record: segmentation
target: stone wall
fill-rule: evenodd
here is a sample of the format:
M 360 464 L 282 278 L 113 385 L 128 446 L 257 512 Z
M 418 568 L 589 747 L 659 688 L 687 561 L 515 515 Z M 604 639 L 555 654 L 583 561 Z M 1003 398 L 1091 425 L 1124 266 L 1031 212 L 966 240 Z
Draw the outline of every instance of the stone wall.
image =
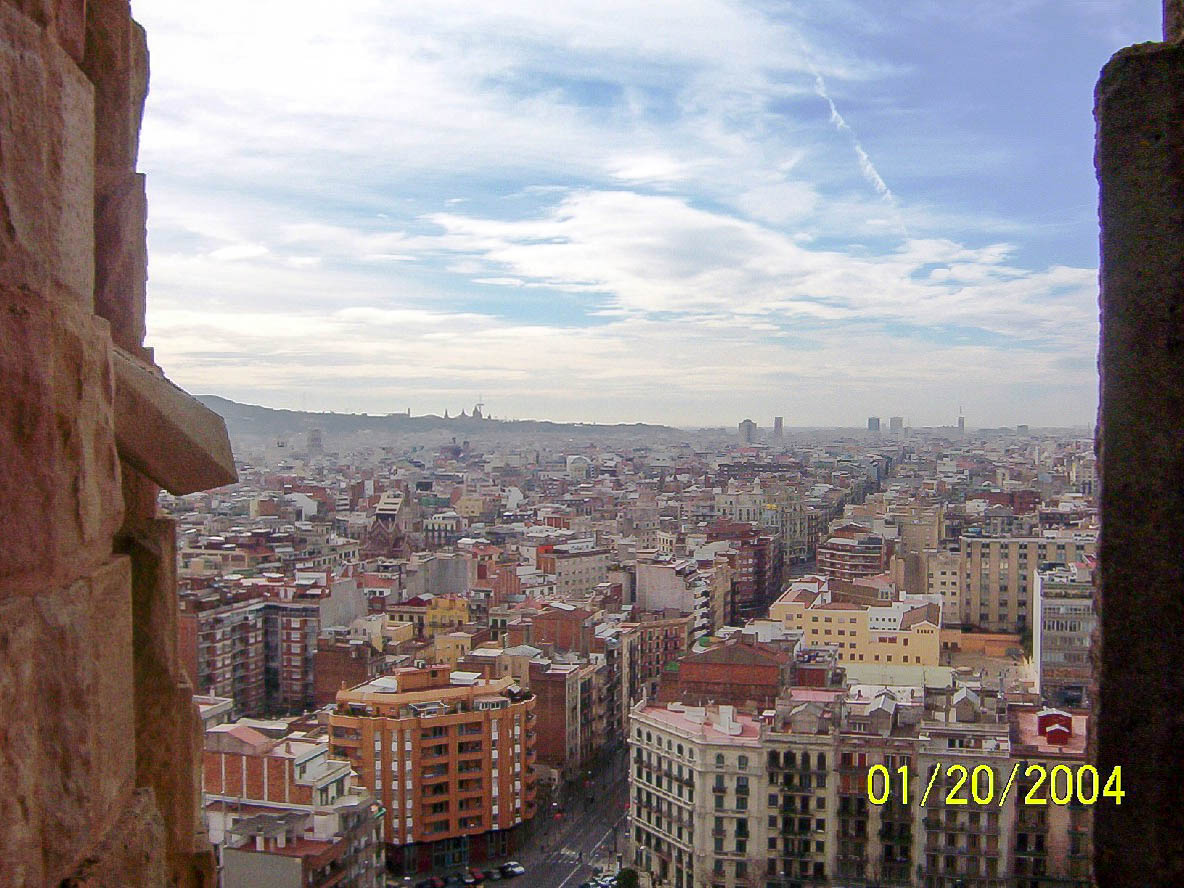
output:
M 144 179 L 135 169 L 149 64 L 145 36 L 124 0 L 0 0 L 0 516 L 0 783 L 7 799 L 0 823 L 0 886 L 213 886 L 215 864 L 199 818 L 199 723 L 177 655 L 174 527 L 156 516 L 157 482 L 181 492 L 234 480 L 224 427 L 188 404 L 187 396 L 166 382 L 143 345 L 146 277 Z M 184 443 L 180 454 L 162 449 L 158 431 Z M 178 475 L 169 468 L 177 460 L 188 467 Z
M 1100 632 L 1094 650 L 1099 702 L 1093 744 L 1099 771 L 1106 776 L 1121 766 L 1125 796 L 1121 805 L 1099 804 L 1095 812 L 1095 872 L 1099 886 L 1184 886 L 1184 857 L 1180 839 L 1184 826 L 1179 780 L 1184 772 L 1184 647 L 1179 643 L 1184 632 L 1184 456 L 1184 44 L 1177 42 L 1184 19 L 1180 0 L 1164 2 L 1165 42 L 1130 47 L 1117 53 L 1104 68 L 1096 93 L 1097 143 L 1096 163 L 1100 188 L 1101 259 L 1100 284 L 1101 325 L 1099 426 L 1097 439 L 1102 527 L 1096 600 Z

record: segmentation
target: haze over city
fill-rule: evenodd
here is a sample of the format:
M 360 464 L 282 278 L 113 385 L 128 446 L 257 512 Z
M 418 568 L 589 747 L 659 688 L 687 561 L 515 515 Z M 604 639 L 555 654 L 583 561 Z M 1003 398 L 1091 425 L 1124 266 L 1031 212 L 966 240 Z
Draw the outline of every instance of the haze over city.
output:
M 318 3 L 284 3 L 136 5 L 152 37 L 152 75 L 139 161 L 149 180 L 150 343 L 170 376 L 188 389 L 274 407 L 423 414 L 468 408 L 482 395 L 496 417 L 717 426 L 784 414 L 787 425 L 857 425 L 868 415 L 902 414 L 914 425 L 951 424 L 963 404 L 971 426 L 1092 424 L 1096 408 L 1097 248 L 1089 91 L 1111 48 L 1156 35 L 1157 4 L 1024 2 L 961 4 L 907 3 L 891 11 L 871 3 L 749 4 L 701 0 L 669 10 L 630 3 L 350 4 L 348 15 L 327 15 Z

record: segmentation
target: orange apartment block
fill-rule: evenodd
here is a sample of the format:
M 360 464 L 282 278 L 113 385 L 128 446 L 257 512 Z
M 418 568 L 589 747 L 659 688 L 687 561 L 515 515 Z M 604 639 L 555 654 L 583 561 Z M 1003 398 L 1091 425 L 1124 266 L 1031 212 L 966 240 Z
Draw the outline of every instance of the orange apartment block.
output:
M 512 677 L 488 679 L 440 666 L 415 669 L 407 668 L 337 694 L 337 710 L 330 718 L 332 753 L 348 760 L 385 808 L 383 835 L 392 869 L 407 873 L 465 865 L 507 853 L 518 845 L 523 826 L 535 816 L 535 695 L 519 689 Z

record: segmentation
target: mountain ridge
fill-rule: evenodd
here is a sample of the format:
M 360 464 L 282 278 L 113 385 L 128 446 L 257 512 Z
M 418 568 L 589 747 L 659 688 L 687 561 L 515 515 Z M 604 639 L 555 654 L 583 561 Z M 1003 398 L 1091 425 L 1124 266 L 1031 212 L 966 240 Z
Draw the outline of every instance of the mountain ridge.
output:
M 638 431 L 658 433 L 674 433 L 679 430 L 669 426 L 643 423 L 566 423 L 547 420 L 503 420 L 474 417 L 467 415 L 446 418 L 436 415 L 410 416 L 404 413 L 382 415 L 350 413 L 301 411 L 241 403 L 218 395 L 203 394 L 194 396 L 207 407 L 222 416 L 231 436 L 254 435 L 273 437 L 303 432 L 318 427 L 324 434 L 353 434 L 366 431 L 397 433 L 452 431 L 460 433 L 488 432 L 593 432 Z

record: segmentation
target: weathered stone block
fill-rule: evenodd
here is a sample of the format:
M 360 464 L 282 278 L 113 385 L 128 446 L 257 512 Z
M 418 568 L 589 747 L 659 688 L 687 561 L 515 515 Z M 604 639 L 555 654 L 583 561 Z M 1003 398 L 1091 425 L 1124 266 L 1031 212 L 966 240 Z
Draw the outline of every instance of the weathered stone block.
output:
M 5 533 L 0 535 L 0 596 L 15 591 L 6 583 L 23 574 L 44 576 L 51 568 L 54 528 L 46 525 L 46 516 L 56 510 L 60 481 L 47 463 L 55 448 L 50 394 L 52 378 L 42 343 L 48 338 L 48 314 L 43 307 L 9 289 L 0 289 L 0 363 L 0 379 L 4 379 L 4 397 L 0 397 L 0 510 L 5 516 Z
M 64 566 L 74 562 L 84 569 L 90 562 L 81 557 L 90 551 L 104 558 L 110 554 L 112 538 L 122 522 L 122 504 L 118 454 L 116 448 L 114 405 L 114 379 L 111 365 L 109 337 L 105 322 L 92 318 L 90 323 L 75 330 L 62 326 L 57 327 L 53 351 L 53 399 L 55 429 L 58 437 L 58 473 L 70 480 L 63 512 L 69 511 L 70 522 L 65 526 L 74 532 L 59 534 L 57 563 Z
M 133 22 L 127 0 L 89 0 L 87 7 L 86 48 L 82 66 L 95 88 L 95 117 L 96 163 L 101 166 L 131 172 L 135 167 L 140 126 L 147 89 L 147 65 L 146 42 L 141 28 Z
M 60 888 L 115 888 L 119 886 L 163 886 L 168 884 L 165 861 L 165 826 L 150 789 L 141 789 L 136 791 L 130 802 L 122 811 L 116 826 L 111 829 L 101 844 L 90 852 L 74 873 L 60 882 Z M 208 887 L 214 884 L 212 880 L 204 883 Z
M 50 221 L 53 251 L 50 258 L 50 272 L 77 296 L 80 305 L 87 305 L 94 289 L 95 157 L 94 88 L 76 63 L 58 42 L 46 40 L 45 49 L 50 88 L 47 94 L 47 121 L 51 128 L 47 142 L 46 166 L 51 204 L 47 208 L 53 215 Z
M 42 746 L 41 783 L 46 802 L 43 809 L 44 862 L 47 878 L 54 884 L 74 869 L 89 844 L 108 830 L 134 787 L 134 749 L 128 741 L 134 734 L 134 703 L 131 614 L 131 567 L 129 558 L 119 556 L 71 586 L 64 594 L 39 596 L 34 603 L 43 623 L 37 654 L 37 682 L 31 690 L 42 705 L 37 724 Z
M 145 333 L 147 258 L 146 228 L 147 208 L 144 175 L 132 173 L 122 173 L 105 183 L 101 192 L 96 195 L 94 227 L 95 237 L 95 312 L 110 321 L 112 338 L 116 345 L 132 351 L 142 343 Z
M 42 815 L 47 798 L 42 785 L 42 740 L 38 726 L 38 711 L 41 703 L 33 692 L 37 684 L 38 650 L 42 625 L 37 613 L 26 598 L 0 600 L 0 781 L 9 799 L 4 817 L 0 821 L 0 885 L 13 886 L 39 886 L 44 884 L 42 853 Z
M 174 495 L 180 495 L 232 483 L 238 478 L 224 419 L 165 378 L 158 368 L 148 365 L 122 350 L 114 349 L 113 364 L 116 381 L 116 432 L 120 455 L 128 464 Z
M 44 163 L 49 135 L 44 117 L 46 109 L 47 76 L 42 52 L 43 34 L 34 21 L 12 6 L 0 5 L 0 144 L 5 147 L 0 153 L 0 261 L 9 267 L 15 262 L 14 251 L 39 265 L 38 271 L 44 275 L 44 260 L 37 254 L 48 242 L 45 208 L 47 196 Z M 31 283 L 32 270 L 22 267 L 11 273 L 23 272 L 20 277 L 11 279 L 12 283 Z
M 0 376 L 5 382 L 5 396 L 0 399 L 0 502 L 9 532 L 0 536 L 0 579 L 25 576 L 30 583 L 68 582 L 104 561 L 111 552 L 111 539 L 122 520 L 119 466 L 115 448 L 112 375 L 105 321 L 56 310 L 28 293 L 0 287 Z M 0 595 L 29 593 L 7 584 L 0 586 Z
M 86 0 L 55 0 L 53 12 L 54 33 L 59 43 L 75 62 L 81 63 L 84 57 L 85 43 Z
M 0 280 L 33 286 L 47 297 L 65 298 L 80 306 L 89 306 L 93 289 L 93 89 L 63 48 L 30 20 L 7 6 L 0 6 L 0 143 L 5 147 L 0 153 L 0 254 L 12 253 L 0 260 Z M 62 287 L 43 291 L 43 282 L 52 276 Z
M 7 4 L 27 16 L 38 25 L 43 26 L 50 22 L 51 10 L 51 0 L 0 0 L 0 5 Z

